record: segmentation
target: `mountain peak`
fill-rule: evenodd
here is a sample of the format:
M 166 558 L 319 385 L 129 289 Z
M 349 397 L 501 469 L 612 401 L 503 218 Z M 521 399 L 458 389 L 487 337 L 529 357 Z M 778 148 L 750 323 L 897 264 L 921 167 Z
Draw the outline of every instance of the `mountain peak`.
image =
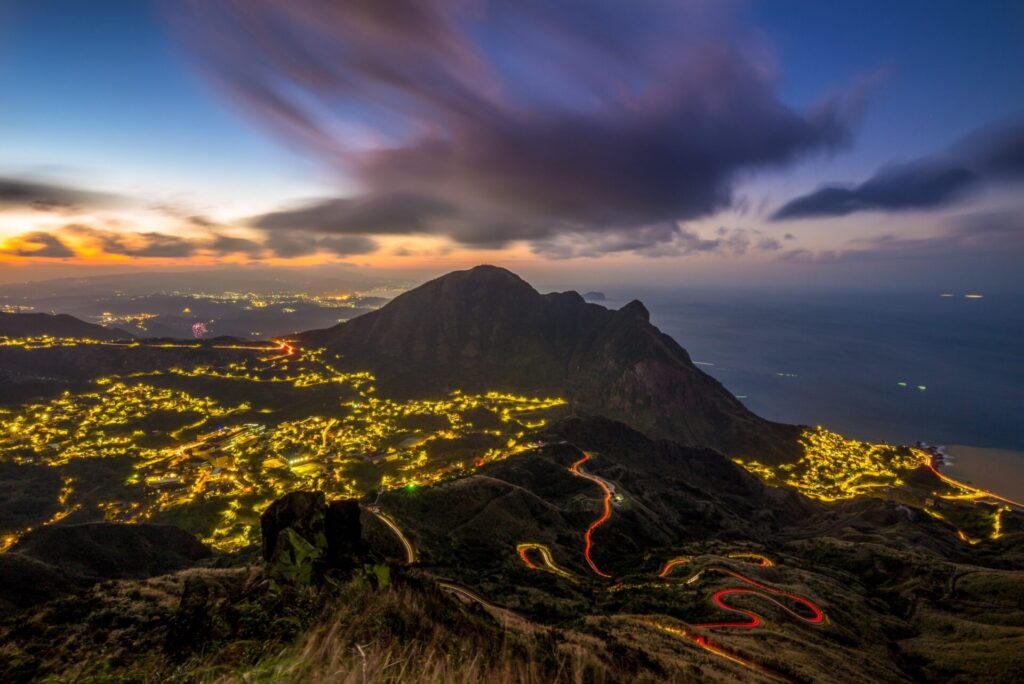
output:
M 504 268 L 487 264 L 482 264 L 466 270 L 452 272 L 435 279 L 432 283 L 441 283 L 478 288 L 509 288 L 519 290 L 526 289 L 536 292 L 533 288 L 516 274 Z
M 746 410 L 722 385 L 693 366 L 686 351 L 650 323 L 647 307 L 635 300 L 616 312 L 587 302 L 576 292 L 542 294 L 508 269 L 484 265 L 437 278 L 399 296 L 380 309 L 352 319 L 333 328 L 304 334 L 302 341 L 324 347 L 339 357 L 340 369 L 372 371 L 380 388 L 400 396 L 430 396 L 451 391 L 511 391 L 563 397 L 578 411 L 622 420 L 648 434 L 690 444 L 710 445 L 729 453 L 771 453 L 776 445 L 774 427 Z
M 634 299 L 619 309 L 620 312 L 626 314 L 636 317 L 646 322 L 650 322 L 650 315 L 649 311 L 646 307 L 640 300 Z

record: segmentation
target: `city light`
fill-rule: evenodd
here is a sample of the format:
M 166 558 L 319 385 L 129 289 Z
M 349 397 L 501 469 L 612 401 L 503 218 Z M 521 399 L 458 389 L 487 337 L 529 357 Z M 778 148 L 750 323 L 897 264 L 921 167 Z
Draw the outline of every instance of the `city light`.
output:
M 177 362 L 155 369 L 97 378 L 90 389 L 7 410 L 0 425 L 0 461 L 48 466 L 63 472 L 72 461 L 118 457 L 131 459 L 132 475 L 125 480 L 128 499 L 94 504 L 108 521 L 135 522 L 159 518 L 186 519 L 207 543 L 227 552 L 258 541 L 259 513 L 276 498 L 295 489 L 319 489 L 333 496 L 360 497 L 372 490 L 403 489 L 407 491 L 463 475 L 483 465 L 529 450 L 525 437 L 565 403 L 563 399 L 530 397 L 498 392 L 471 394 L 455 391 L 442 398 L 397 400 L 377 396 L 374 376 L 367 372 L 341 372 L 328 362 L 322 350 L 300 347 L 288 340 L 251 344 L 142 341 L 113 342 L 72 338 L 0 338 L 0 345 L 17 346 L 29 351 L 59 347 L 112 347 L 153 353 L 210 349 L 212 353 L 189 366 Z M 331 387 L 339 399 L 310 416 L 273 418 L 278 411 L 246 401 L 228 403 L 205 394 L 215 380 L 229 396 L 248 396 L 245 386 L 281 387 L 297 403 L 308 393 Z M 81 505 L 82 493 L 72 488 L 56 504 L 60 520 Z M 470 436 L 485 447 L 471 449 L 439 446 L 456 444 Z M 2 530 L 7 547 L 28 530 Z M 473 423 L 481 413 L 494 417 L 481 427 Z M 201 508 L 214 513 L 196 517 L 186 512 Z

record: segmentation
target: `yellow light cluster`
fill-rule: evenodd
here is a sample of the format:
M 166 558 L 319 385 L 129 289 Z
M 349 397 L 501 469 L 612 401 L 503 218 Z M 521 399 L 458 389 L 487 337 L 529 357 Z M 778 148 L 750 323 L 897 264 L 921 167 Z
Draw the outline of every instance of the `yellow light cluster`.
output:
M 879 489 L 900 486 L 906 474 L 928 462 L 928 455 L 915 448 L 870 443 L 846 438 L 840 434 L 819 427 L 803 431 L 800 441 L 804 449 L 802 457 L 794 462 L 771 466 L 752 460 L 734 459 L 737 463 L 769 484 L 790 486 L 810 497 L 824 501 L 835 501 L 867 494 Z
M 195 397 L 185 392 L 139 384 L 131 385 L 107 378 L 101 391 L 72 394 L 68 392 L 47 403 L 26 405 L 0 425 L 0 459 L 18 462 L 36 462 L 53 466 L 65 464 L 72 459 L 129 455 L 150 458 L 158 452 L 154 449 L 141 447 L 139 443 L 146 435 L 137 425 L 156 411 L 189 415 L 198 414 L 207 419 L 247 408 L 244 404 L 229 410 L 209 398 Z
M 456 391 L 445 398 L 397 401 L 376 396 L 373 376 L 366 372 L 341 372 L 326 360 L 323 350 L 305 350 L 288 343 L 204 345 L 198 342 L 110 342 L 71 338 L 0 338 L 0 343 L 34 349 L 58 346 L 104 345 L 135 349 L 231 349 L 244 354 L 227 359 L 212 358 L 192 367 L 173 367 L 96 379 L 98 390 L 64 395 L 45 404 L 30 404 L 5 412 L 0 435 L 0 460 L 38 463 L 59 468 L 73 459 L 118 456 L 133 456 L 133 474 L 123 483 L 139 493 L 133 500 L 99 502 L 98 507 L 105 519 L 132 523 L 201 503 L 218 504 L 221 512 L 213 529 L 200 530 L 207 541 L 227 551 L 254 542 L 259 510 L 289 490 L 314 487 L 338 496 L 361 496 L 371 489 L 411 488 L 435 483 L 530 448 L 522 439 L 528 431 L 546 423 L 545 413 L 566 403 L 562 399 L 529 397 L 496 392 L 474 395 Z M 344 386 L 343 399 L 335 415 L 315 415 L 270 425 L 240 422 L 198 435 L 204 427 L 233 413 L 252 416 L 257 413 L 246 403 L 231 407 L 175 389 L 160 388 L 148 383 L 165 376 L 281 384 L 293 391 L 330 383 Z M 465 458 L 442 455 L 438 461 L 429 457 L 431 441 L 456 440 L 470 434 L 491 434 L 494 445 Z M 182 417 L 157 435 L 146 427 L 146 419 L 157 412 Z M 491 412 L 498 419 L 487 427 L 474 425 L 466 413 L 482 409 Z M 64 516 L 77 506 L 74 489 L 64 488 L 59 504 Z M 431 429 L 412 428 L 426 417 Z

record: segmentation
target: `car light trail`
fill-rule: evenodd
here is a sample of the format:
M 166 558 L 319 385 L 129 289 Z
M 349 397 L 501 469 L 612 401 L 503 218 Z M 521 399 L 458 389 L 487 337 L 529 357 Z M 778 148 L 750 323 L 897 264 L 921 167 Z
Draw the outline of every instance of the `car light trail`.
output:
M 749 620 L 745 622 L 726 622 L 706 623 L 694 625 L 695 627 L 708 629 L 721 628 L 753 628 L 761 625 L 761 618 L 753 612 L 735 607 L 725 602 L 724 597 L 734 594 L 749 593 L 760 596 L 774 603 L 793 616 L 804 622 L 811 624 L 821 624 L 824 620 L 824 614 L 814 603 L 804 597 L 765 585 L 734 571 L 719 567 L 709 568 L 710 569 L 728 575 L 754 586 L 757 590 L 741 588 L 732 588 L 717 591 L 712 598 L 713 602 L 724 610 L 745 615 Z M 769 594 L 786 597 L 808 608 L 813 613 L 811 617 L 803 616 Z
M 745 552 L 734 552 L 726 554 L 728 558 L 749 561 L 761 567 L 774 567 L 774 562 L 768 558 L 760 554 Z
M 368 506 L 367 510 L 385 524 L 391 530 L 402 545 L 406 554 L 406 563 L 411 565 L 416 562 L 416 554 L 415 549 L 393 518 L 375 506 Z
M 943 482 L 951 486 L 965 490 L 966 493 L 962 495 L 946 495 L 940 497 L 947 499 L 976 499 L 989 498 L 1018 508 L 1024 511 L 1024 503 L 1005 498 L 988 491 L 964 483 L 943 474 L 936 468 L 931 458 L 930 456 L 925 464 L 930 471 Z
M 692 633 L 680 626 L 651 618 L 645 617 L 627 617 L 631 621 L 649 626 L 661 632 L 691 643 L 708 652 L 775 680 L 782 681 L 790 681 L 781 675 L 742 657 L 738 654 L 723 648 L 709 641 L 705 636 Z
M 554 561 L 550 550 L 546 545 L 530 542 L 517 544 L 517 551 L 521 559 L 528 568 L 535 570 L 543 570 L 564 578 L 575 583 L 580 580 L 577 576 L 561 567 Z M 529 558 L 529 551 L 535 551 L 541 555 L 542 565 L 538 565 Z
M 713 566 L 701 570 L 686 580 L 685 584 L 692 584 L 706 571 L 713 571 L 728 575 L 757 588 L 753 590 L 745 588 L 730 588 L 717 591 L 712 597 L 712 601 L 723 610 L 741 614 L 749 618 L 742 622 L 721 622 L 697 624 L 693 626 L 706 629 L 723 628 L 753 628 L 761 625 L 761 618 L 756 613 L 730 605 L 723 598 L 735 594 L 750 593 L 771 601 L 782 608 L 787 612 L 802 621 L 813 624 L 818 624 L 824 621 L 824 614 L 813 602 L 804 597 L 768 586 L 727 568 Z M 753 562 L 762 567 L 771 567 L 775 564 L 766 557 L 759 554 L 746 552 L 732 552 L 727 557 Z M 771 594 L 786 597 L 808 608 L 812 613 L 811 617 L 801 615 L 775 598 Z M 690 561 L 689 557 L 678 557 L 667 561 L 662 567 L 658 577 L 664 578 L 670 574 L 673 569 Z
M 591 459 L 591 454 L 583 451 L 583 457 L 574 463 L 571 467 L 573 474 L 596 483 L 603 489 L 603 514 L 589 525 L 585 533 L 585 546 L 584 553 L 586 561 L 595 574 L 607 578 L 612 577 L 600 569 L 591 557 L 592 545 L 592 535 L 594 530 L 606 522 L 611 517 L 611 502 L 613 494 L 612 490 L 606 481 L 596 476 L 587 473 L 579 468 L 582 464 Z
M 689 563 L 692 558 L 688 556 L 684 556 L 671 559 L 664 564 L 659 572 L 658 576 L 663 578 L 670 574 L 675 567 Z

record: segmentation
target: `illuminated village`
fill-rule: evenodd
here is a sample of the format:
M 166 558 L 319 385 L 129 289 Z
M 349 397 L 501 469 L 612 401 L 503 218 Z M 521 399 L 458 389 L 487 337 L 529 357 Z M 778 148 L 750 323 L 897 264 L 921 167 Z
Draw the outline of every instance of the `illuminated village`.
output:
M 800 460 L 772 467 L 755 460 L 746 461 L 736 457 L 735 462 L 762 478 L 768 484 L 789 486 L 812 498 L 824 501 L 835 501 L 873 493 L 881 489 L 897 487 L 903 484 L 902 478 L 928 461 L 928 456 L 920 451 L 909 447 L 870 443 L 846 438 L 837 433 L 818 427 L 805 430 L 800 439 L 805 452 Z
M 259 512 L 287 491 L 314 487 L 335 496 L 361 496 L 377 490 L 420 486 L 465 473 L 486 463 L 528 449 L 527 434 L 540 427 L 565 403 L 562 399 L 522 397 L 494 392 L 472 395 L 456 391 L 442 398 L 400 401 L 378 396 L 371 373 L 341 373 L 325 360 L 320 350 L 299 349 L 288 343 L 260 344 L 208 343 L 210 362 L 102 377 L 86 392 L 65 392 L 52 400 L 0 411 L 0 460 L 56 468 L 64 477 L 56 514 L 46 524 L 61 520 L 85 505 L 70 466 L 92 459 L 126 459 L 131 466 L 119 498 L 94 502 L 107 520 L 133 522 L 148 520 L 172 521 L 195 532 L 221 550 L 233 550 L 257 540 Z M 42 337 L 0 340 L 0 344 L 32 350 L 74 346 L 109 346 L 135 350 L 179 350 L 202 352 L 203 342 L 118 342 Z M 310 402 L 316 410 L 300 416 L 244 398 L 255 385 L 280 388 L 281 407 Z M 26 530 L 6 530 L 0 546 L 9 548 Z M 231 402 L 217 396 L 239 396 Z
M 772 466 L 754 460 L 732 459 L 738 464 L 770 485 L 791 487 L 805 495 L 824 502 L 834 502 L 861 496 L 874 496 L 890 498 L 918 507 L 933 518 L 949 523 L 961 541 L 974 545 L 980 543 L 981 538 L 998 539 L 1002 536 L 1002 515 L 1013 508 L 1024 509 L 1024 504 L 943 475 L 934 464 L 933 452 L 917 447 L 871 443 L 848 438 L 820 427 L 804 430 L 800 439 L 804 452 L 799 460 Z M 937 490 L 930 486 L 922 492 L 905 488 L 909 475 L 923 468 L 927 469 L 941 482 Z M 972 508 L 945 506 L 944 502 L 964 502 L 978 504 Z

